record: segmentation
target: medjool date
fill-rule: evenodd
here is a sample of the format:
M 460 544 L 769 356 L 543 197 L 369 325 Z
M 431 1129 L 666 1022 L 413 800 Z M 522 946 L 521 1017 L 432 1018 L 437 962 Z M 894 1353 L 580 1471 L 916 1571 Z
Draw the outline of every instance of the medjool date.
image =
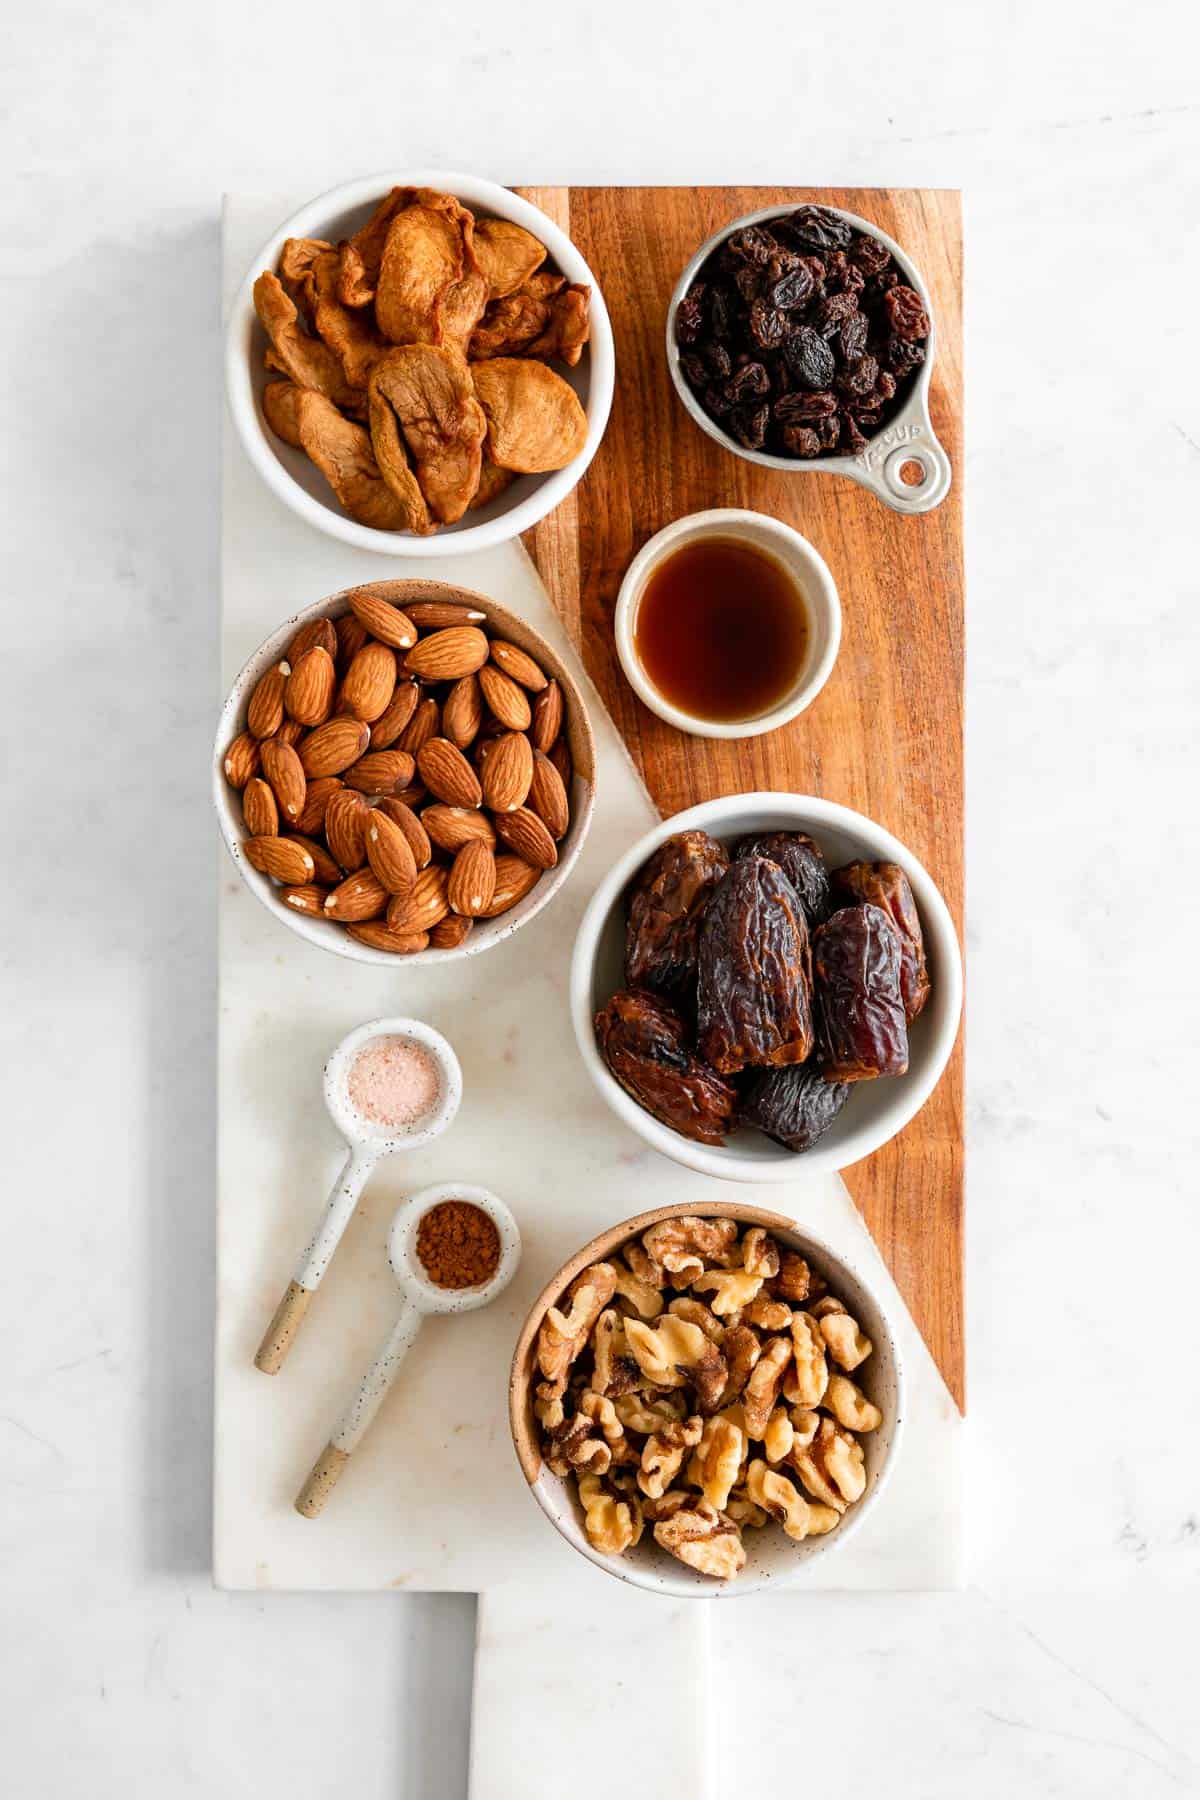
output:
M 625 979 L 630 988 L 645 987 L 679 999 L 692 997 L 696 975 L 699 932 L 707 902 L 730 864 L 725 847 L 702 830 L 679 833 L 665 841 L 642 868 L 631 891 L 626 930 Z
M 792 1150 L 801 1153 L 811 1148 L 833 1124 L 851 1094 L 851 1084 L 828 1079 L 817 1065 L 810 1062 L 766 1071 L 755 1080 L 740 1109 L 740 1122 L 755 1126 Z
M 900 985 L 901 940 L 887 913 L 872 903 L 838 909 L 813 935 L 814 988 L 821 1064 L 829 1078 L 850 1082 L 906 1073 L 908 1063 L 907 1027 Z
M 808 931 L 803 907 L 793 885 L 778 864 L 759 856 L 748 856 L 734 863 L 708 902 L 700 938 L 698 997 L 698 1041 L 701 1057 L 721 1074 L 729 1075 L 748 1065 L 779 1065 L 803 1062 L 811 1052 L 813 1040 Z
M 900 986 L 906 1018 L 909 1024 L 920 1014 L 929 996 L 931 985 L 927 970 L 920 919 L 909 882 L 902 869 L 894 863 L 861 861 L 846 865 L 833 873 L 832 881 L 836 890 L 851 900 L 879 907 L 888 915 L 901 940 Z
M 732 1125 L 736 1099 L 735 1089 L 689 1051 L 683 1018 L 663 999 L 643 989 L 615 993 L 595 1016 L 594 1025 L 598 1047 L 614 1077 L 641 1107 L 685 1137 L 710 1145 L 720 1145 Z
M 822 850 L 811 836 L 797 832 L 773 832 L 753 835 L 740 841 L 735 849 L 735 861 L 751 856 L 765 857 L 781 867 L 799 896 L 810 930 L 825 921 L 833 909 L 829 878 Z

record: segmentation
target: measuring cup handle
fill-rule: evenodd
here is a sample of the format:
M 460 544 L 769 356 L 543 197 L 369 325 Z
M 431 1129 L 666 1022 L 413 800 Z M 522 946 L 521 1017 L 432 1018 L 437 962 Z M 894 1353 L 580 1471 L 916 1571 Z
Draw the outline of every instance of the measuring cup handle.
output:
M 952 484 L 953 472 L 949 456 L 934 433 L 925 388 L 920 386 L 895 418 L 850 465 L 843 464 L 844 470 L 894 511 L 916 516 L 932 510 L 943 501 Z M 917 485 L 909 485 L 901 474 L 907 464 L 915 464 L 922 475 Z
M 287 1357 L 304 1318 L 313 1293 L 323 1276 L 351 1217 L 376 1158 L 354 1150 L 346 1160 L 331 1191 L 322 1220 L 301 1258 L 295 1275 L 279 1304 L 255 1355 L 255 1366 L 262 1372 L 273 1375 L 279 1371 Z
M 353 1451 L 357 1447 L 379 1408 L 420 1328 L 423 1314 L 405 1298 L 395 1326 L 295 1499 L 295 1508 L 303 1517 L 314 1518 L 319 1514 Z

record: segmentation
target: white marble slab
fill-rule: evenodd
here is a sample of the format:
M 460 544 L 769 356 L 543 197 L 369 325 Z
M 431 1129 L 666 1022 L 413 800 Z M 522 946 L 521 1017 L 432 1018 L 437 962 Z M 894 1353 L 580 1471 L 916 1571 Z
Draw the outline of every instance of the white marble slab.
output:
M 718 1196 L 731 1190 L 658 1156 L 619 1123 L 592 1088 L 575 1049 L 566 1006 L 566 976 L 578 918 L 602 871 L 656 816 L 612 725 L 589 687 L 598 750 L 596 818 L 577 867 L 557 900 L 509 942 L 480 958 L 442 968 L 379 970 L 339 961 L 290 934 L 256 902 L 225 863 L 221 865 L 219 1259 L 214 1537 L 215 1578 L 224 1587 L 486 1590 L 498 1579 L 574 1580 L 576 1563 L 530 1500 L 510 1449 L 505 1406 L 506 1369 L 521 1318 L 554 1267 L 604 1224 L 650 1205 Z M 436 1144 L 384 1165 L 371 1181 L 284 1371 L 270 1379 L 251 1366 L 254 1351 L 341 1158 L 341 1144 L 320 1103 L 320 1069 L 327 1050 L 357 1022 L 393 1010 L 427 1018 L 454 1043 L 464 1071 L 464 1099 L 456 1122 Z M 447 1178 L 489 1184 L 516 1210 L 525 1240 L 525 1262 L 510 1290 L 493 1306 L 462 1318 L 430 1321 L 322 1518 L 301 1520 L 290 1502 L 391 1319 L 395 1294 L 383 1247 L 395 1204 L 416 1187 Z M 959 1579 L 959 1418 L 839 1178 L 796 1180 L 756 1191 L 763 1203 L 802 1218 L 861 1266 L 900 1322 L 911 1397 L 901 1453 L 886 1499 L 845 1553 L 815 1564 L 806 1587 L 940 1587 Z M 392 562 L 327 541 L 290 515 L 254 477 L 226 425 L 221 603 L 226 680 L 286 612 L 350 582 L 399 572 Z M 404 563 L 402 572 L 456 578 L 520 611 L 573 662 L 571 648 L 524 550 L 516 545 L 446 564 Z M 226 206 L 226 296 L 288 202 L 235 199 Z

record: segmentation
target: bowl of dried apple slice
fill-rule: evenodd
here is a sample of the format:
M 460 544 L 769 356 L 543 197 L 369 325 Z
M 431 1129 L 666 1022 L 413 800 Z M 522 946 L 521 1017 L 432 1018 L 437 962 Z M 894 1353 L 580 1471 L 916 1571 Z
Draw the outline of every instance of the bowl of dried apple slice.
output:
M 285 221 L 255 257 L 231 308 L 226 341 L 226 389 L 233 422 L 252 465 L 285 505 L 316 528 L 348 543 L 392 556 L 443 556 L 474 552 L 516 537 L 548 514 L 581 479 L 604 434 L 615 386 L 613 336 L 599 285 L 579 250 L 546 213 L 498 184 L 468 175 L 405 169 L 346 183 L 312 201 Z

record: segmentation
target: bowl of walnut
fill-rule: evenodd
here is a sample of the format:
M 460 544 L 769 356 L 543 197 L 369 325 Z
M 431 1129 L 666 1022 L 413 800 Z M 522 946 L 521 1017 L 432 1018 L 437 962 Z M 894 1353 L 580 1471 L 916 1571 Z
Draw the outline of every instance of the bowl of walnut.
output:
M 392 556 L 457 556 L 512 539 L 544 517 L 579 482 L 602 438 L 612 401 L 615 367 L 612 332 L 598 284 L 577 248 L 543 211 L 496 183 L 468 175 L 404 170 L 348 182 L 315 199 L 286 221 L 257 255 L 232 306 L 226 341 L 226 391 L 235 426 L 252 465 L 284 504 L 315 527 L 348 543 Z
M 897 1452 L 903 1414 L 903 1375 L 895 1336 L 877 1299 L 846 1260 L 787 1218 L 757 1208 L 704 1203 L 650 1211 L 603 1232 L 560 1269 L 532 1307 L 516 1347 L 510 1381 L 510 1422 L 519 1463 L 538 1505 L 568 1542 L 602 1569 L 635 1585 L 680 1598 L 732 1595 L 785 1584 L 854 1535 L 880 1499 Z
M 739 1182 L 767 1182 L 844 1168 L 877 1150 L 914 1117 L 941 1078 L 957 1037 L 962 995 L 961 960 L 953 920 L 931 876 L 905 846 L 868 817 L 819 797 L 763 792 L 720 797 L 672 817 L 641 838 L 604 876 L 581 921 L 573 954 L 570 1001 L 577 1044 L 600 1093 L 617 1114 L 650 1145 L 696 1171 Z
M 700 246 L 678 279 L 667 316 L 667 361 L 676 391 L 689 415 L 713 440 L 744 460 L 789 473 L 821 470 L 845 476 L 866 487 L 895 511 L 926 513 L 943 500 L 952 482 L 951 462 L 934 432 L 927 399 L 937 337 L 929 294 L 918 269 L 894 240 L 869 221 L 840 208 L 805 205 L 763 209 L 736 219 Z
M 213 793 L 220 829 L 239 873 L 260 901 L 293 932 L 334 953 L 366 963 L 437 962 L 480 952 L 506 939 L 547 905 L 571 871 L 591 822 L 595 773 L 594 741 L 582 700 L 571 674 L 549 643 L 520 617 L 486 596 L 435 580 L 380 581 L 337 593 L 292 616 L 263 644 L 238 675 L 221 714 L 215 742 Z

